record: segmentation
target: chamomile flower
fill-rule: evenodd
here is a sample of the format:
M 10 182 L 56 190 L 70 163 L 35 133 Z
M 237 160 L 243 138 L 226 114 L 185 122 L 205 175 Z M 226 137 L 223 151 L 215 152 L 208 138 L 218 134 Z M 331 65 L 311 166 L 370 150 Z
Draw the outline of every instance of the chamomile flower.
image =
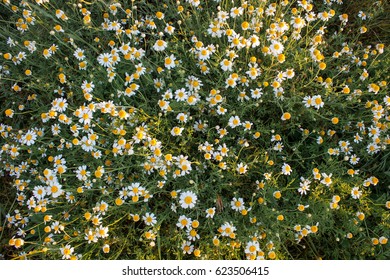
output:
M 243 210 L 244 208 L 245 210 L 244 202 L 243 198 L 238 198 L 238 199 L 234 197 L 231 202 L 231 208 L 234 210 L 239 212 Z
M 246 243 L 245 251 L 243 251 L 247 254 L 256 255 L 259 250 L 260 252 L 259 242 L 257 241 L 250 241 Z
M 360 143 L 363 139 L 362 135 L 361 137 L 357 132 L 354 136 L 354 142 L 356 143 Z
M 230 12 L 230 16 L 231 18 L 235 18 L 242 15 L 244 11 L 245 10 L 241 7 L 235 7 L 231 8 Z
M 317 109 L 319 109 L 323 107 L 324 105 L 324 103 L 320 95 L 316 95 L 312 97 L 312 103 L 311 101 L 312 106 L 316 108 Z
M 377 84 L 373 83 L 372 83 L 368 85 L 368 92 L 374 92 L 372 93 L 377 94 L 379 92 L 380 88 Z
M 99 55 L 97 59 L 99 64 L 102 66 L 106 67 L 108 67 L 106 68 L 111 67 L 113 61 L 112 60 L 112 55 L 109 53 L 103 53 Z
M 44 187 L 40 185 L 36 186 L 35 185 L 33 192 L 34 197 L 38 199 L 39 200 L 45 197 L 46 193 L 46 191 L 45 187 Z
M 227 111 L 227 109 L 219 105 L 218 104 L 217 109 L 216 111 L 218 115 L 224 115 Z
M 102 248 L 103 252 L 106 254 L 110 252 L 110 248 L 109 244 L 104 244 Z
M 282 167 L 282 174 L 286 175 L 290 175 L 292 171 L 292 169 L 290 165 L 286 163 L 284 163 Z
M 332 177 L 332 173 L 329 174 L 329 175 L 325 173 L 321 173 L 321 174 L 323 178 L 320 182 L 325 185 L 328 186 L 330 186 L 332 183 L 333 182 L 331 178 Z
M 93 82 L 89 82 L 85 80 L 84 80 L 81 86 L 82 90 L 88 93 L 91 93 L 93 90 L 95 86 Z
M 188 120 L 188 114 L 184 113 L 179 113 L 176 117 L 177 120 L 182 123 L 186 123 Z
M 197 201 L 197 196 L 194 192 L 190 191 L 185 191 L 180 194 L 180 198 L 179 202 L 181 207 L 185 209 L 195 207 L 195 205 Z
M 285 121 L 290 119 L 291 118 L 291 114 L 289 112 L 285 112 L 285 114 L 284 112 L 281 118 L 281 120 Z
M 81 181 L 86 181 L 87 179 L 90 175 L 90 171 L 87 171 L 87 166 L 85 165 L 81 165 L 83 166 L 79 166 L 75 172 L 76 174 L 77 179 Z
M 183 127 L 178 127 L 176 126 L 172 128 L 171 133 L 172 136 L 181 136 L 184 129 Z
M 60 248 L 60 251 L 62 255 L 62 259 L 70 259 L 74 251 L 74 248 L 69 245 L 65 245 L 65 246 Z
M 232 66 L 233 68 L 233 63 L 232 61 L 225 58 L 226 59 L 223 59 L 220 63 L 221 69 L 224 71 L 233 71 Z
M 248 168 L 247 165 L 244 164 L 244 163 L 240 163 L 238 164 L 236 169 L 239 174 L 244 174 L 246 173 Z
M 159 92 L 163 89 L 165 85 L 164 80 L 160 79 L 155 79 L 153 80 L 156 91 Z
M 188 229 L 186 233 L 187 235 L 187 239 L 191 241 L 195 241 L 200 238 L 200 236 L 197 231 L 196 229 L 192 228 L 193 229 Z
M 175 96 L 176 101 L 184 101 L 188 99 L 188 95 L 185 89 L 186 88 L 180 88 L 182 89 L 177 89 L 174 94 Z
M 156 214 L 150 213 L 146 213 L 142 218 L 145 224 L 149 226 L 153 226 L 157 223 L 157 219 L 155 215 Z
M 202 47 L 198 49 L 197 52 L 198 59 L 202 61 L 207 60 L 209 59 L 212 53 L 208 48 Z
M 251 97 L 254 99 L 258 99 L 262 97 L 263 93 L 261 88 L 255 88 L 257 89 L 253 89 L 249 90 L 251 91 Z
M 362 193 L 362 192 L 358 187 L 354 187 L 353 189 L 352 187 L 351 194 L 352 198 L 357 199 L 359 199 L 361 197 Z
M 158 52 L 163 51 L 167 48 L 167 42 L 161 39 L 160 39 L 158 40 L 157 40 L 153 46 L 153 49 Z
M 218 11 L 217 16 L 218 20 L 224 22 L 228 19 L 229 19 L 229 13 L 225 11 L 221 10 L 222 11 Z
M 241 122 L 239 116 L 231 116 L 229 119 L 228 125 L 232 128 L 236 128 L 236 127 L 241 125 Z
M 93 208 L 94 210 L 94 212 L 100 212 L 102 215 L 106 215 L 105 214 L 108 208 L 108 204 L 104 201 L 102 201 L 95 204 L 97 205 Z
M 273 56 L 277 56 L 283 52 L 284 48 L 283 44 L 277 41 L 273 41 L 269 48 L 271 52 L 271 53 Z
M 313 98 L 310 96 L 305 96 L 302 102 L 303 102 L 305 107 L 308 108 L 312 106 L 313 106 Z
M 216 207 L 214 207 L 206 209 L 206 218 L 208 218 L 212 219 L 214 216 L 216 212 Z
M 245 72 L 248 76 L 250 79 L 255 80 L 261 73 L 261 71 L 257 64 L 258 63 L 253 63 L 252 65 L 251 63 L 248 65 L 249 67 L 248 71 Z
M 171 69 L 175 68 L 176 64 L 175 65 L 176 58 L 173 54 L 169 56 L 164 59 L 164 64 L 167 69 Z
M 367 18 L 367 14 L 365 12 L 361 11 L 359 11 L 358 16 L 360 18 L 363 20 L 366 20 Z
M 294 28 L 299 29 L 303 28 L 306 24 L 305 19 L 304 19 L 299 16 L 295 17 L 293 17 L 290 23 L 291 23 Z
M 21 143 L 26 145 L 29 146 L 34 145 L 35 142 L 37 138 L 37 135 L 35 131 L 31 130 L 30 130 L 24 135 L 23 136 L 21 140 Z
M 94 243 L 98 242 L 98 238 L 94 230 L 90 229 L 85 233 L 84 239 L 87 241 L 88 244 L 93 243 Z
M 253 123 L 249 121 L 246 121 L 242 123 L 243 128 L 244 126 L 244 131 L 250 131 L 252 129 Z
M 12 118 L 14 115 L 14 110 L 13 110 L 9 108 L 5 110 L 5 115 L 10 118 Z
M 234 231 L 235 232 L 237 228 L 230 222 L 226 222 L 220 227 L 221 231 L 221 235 L 223 236 L 232 237 L 236 236 L 235 235 Z
M 77 48 L 74 52 L 73 54 L 76 59 L 80 61 L 84 60 L 86 58 L 85 55 L 85 51 L 83 49 L 79 48 Z
M 196 92 L 200 90 L 203 85 L 202 81 L 198 78 L 194 76 L 191 75 L 186 78 L 186 85 L 191 92 Z
M 173 25 L 166 24 L 166 26 L 164 30 L 164 32 L 165 32 L 170 35 L 173 35 L 175 30 L 175 27 L 171 26 Z
M 55 180 L 53 181 L 49 181 L 49 186 L 46 187 L 46 191 L 47 195 L 51 195 L 54 198 L 56 198 L 62 195 L 65 192 L 62 189 L 62 185 Z
M 273 150 L 280 152 L 282 151 L 284 147 L 283 145 L 284 144 L 280 142 L 276 142 L 275 147 L 274 145 Z
M 190 241 L 184 241 L 182 245 L 183 254 L 190 254 L 192 253 L 194 249 L 194 245 L 192 245 Z
M 176 226 L 182 229 L 185 227 L 185 228 L 190 229 L 192 228 L 192 219 L 188 217 L 184 216 L 186 215 L 181 215 L 179 218 L 177 223 Z
M 51 226 L 51 228 L 54 232 L 56 234 L 62 233 L 60 232 L 64 230 L 64 226 L 62 224 L 61 225 L 59 221 L 54 221 Z
M 228 77 L 225 82 L 226 84 L 225 88 L 226 87 L 227 88 L 232 87 L 230 88 L 235 88 L 237 84 L 237 78 L 234 78 L 232 75 Z
M 311 181 L 302 177 L 301 178 L 300 187 L 298 188 L 298 192 L 302 195 L 306 195 L 309 190 L 310 192 L 310 187 Z
M 350 156 L 349 161 L 352 165 L 355 165 L 359 162 L 360 158 L 355 154 L 354 154 Z
M 374 154 L 378 153 L 380 151 L 380 147 L 374 142 L 373 143 L 369 143 L 366 148 L 367 153 L 371 155 Z
M 251 45 L 251 48 L 255 48 L 259 46 L 260 44 L 260 40 L 258 36 L 254 34 L 249 37 L 249 41 Z

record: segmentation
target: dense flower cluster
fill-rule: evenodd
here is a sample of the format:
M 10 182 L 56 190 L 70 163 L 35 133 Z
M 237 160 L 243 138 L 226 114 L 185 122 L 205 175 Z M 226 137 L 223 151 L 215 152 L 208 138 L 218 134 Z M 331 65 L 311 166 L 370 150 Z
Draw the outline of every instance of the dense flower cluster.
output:
M 2 102 L 0 130 L 1 134 L 1 175 L 9 177 L 15 201 L 5 218 L 12 235 L 8 243 L 23 257 L 71 259 L 88 258 L 181 258 L 188 255 L 206 258 L 277 259 L 306 257 L 319 258 L 390 256 L 385 254 L 390 229 L 388 175 L 385 171 L 389 153 L 390 98 L 386 79 L 379 64 L 386 50 L 384 44 L 365 45 L 347 38 L 358 27 L 349 24 L 349 15 L 340 12 L 344 3 L 340 0 L 316 1 L 217 1 L 67 1 L 4 1 L 1 5 L 9 21 L 8 29 L 2 32 L 0 71 Z M 365 24 L 369 16 L 361 12 L 355 17 L 360 26 L 356 36 L 368 32 Z M 337 247 L 342 243 L 346 248 L 357 246 L 358 255 L 346 255 L 345 248 L 326 253 L 326 246 Z

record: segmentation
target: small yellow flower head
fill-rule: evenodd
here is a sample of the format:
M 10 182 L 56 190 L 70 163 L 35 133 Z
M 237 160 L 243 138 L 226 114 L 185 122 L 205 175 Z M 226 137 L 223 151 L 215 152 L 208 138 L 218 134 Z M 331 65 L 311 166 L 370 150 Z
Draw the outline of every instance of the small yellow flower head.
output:
M 383 245 L 387 244 L 388 240 L 388 238 L 387 238 L 383 236 L 379 238 L 379 242 L 382 246 Z
M 110 252 L 110 246 L 107 244 L 105 244 L 102 248 L 103 252 L 107 254 L 108 253 Z
M 274 251 L 270 251 L 268 254 L 268 258 L 271 259 L 275 259 L 276 257 L 276 253 Z
M 134 222 L 138 222 L 140 220 L 140 216 L 138 214 L 134 214 L 133 216 L 132 214 L 133 220 Z
M 285 112 L 282 116 L 281 118 L 283 121 L 288 120 L 291 118 L 291 114 L 289 112 Z
M 281 55 L 280 53 L 277 57 L 279 63 L 281 63 L 285 62 L 286 57 L 285 56 L 283 53 Z
M 12 55 L 10 53 L 6 53 L 4 54 L 3 55 L 4 59 L 8 60 L 12 59 Z
M 200 257 L 201 255 L 201 251 L 199 249 L 195 249 L 194 252 L 193 251 L 195 257 Z
M 116 198 L 115 203 L 118 207 L 119 206 L 123 204 L 123 200 L 120 198 Z
M 10 109 L 6 109 L 5 111 L 5 115 L 10 118 L 12 118 L 14 114 L 14 111 L 13 110 L 9 108 Z
M 275 191 L 273 194 L 273 195 L 276 199 L 280 199 L 281 197 L 282 196 L 280 191 Z
M 156 18 L 160 20 L 162 20 L 164 18 L 164 14 L 162 12 L 158 11 L 157 13 L 156 11 Z

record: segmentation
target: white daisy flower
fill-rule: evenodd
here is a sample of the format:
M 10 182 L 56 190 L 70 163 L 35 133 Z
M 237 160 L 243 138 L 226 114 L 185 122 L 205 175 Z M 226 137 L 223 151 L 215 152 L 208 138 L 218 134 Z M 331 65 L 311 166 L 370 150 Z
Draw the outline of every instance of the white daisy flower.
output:
M 282 167 L 282 173 L 285 175 L 290 175 L 292 171 L 292 169 L 289 164 L 285 163 L 284 163 Z
M 171 133 L 172 136 L 181 136 L 182 134 L 182 130 L 183 132 L 184 128 L 181 128 L 176 126 L 172 128 Z
M 361 189 L 360 191 L 358 187 L 354 187 L 353 189 L 352 187 L 351 194 L 354 199 L 359 199 L 361 197 L 362 193 Z
M 185 227 L 188 229 L 191 229 L 192 228 L 191 224 L 192 222 L 191 218 L 186 217 L 185 215 L 181 215 L 179 218 L 177 223 L 176 226 L 182 229 Z
M 321 173 L 321 174 L 323 178 L 321 181 L 321 183 L 327 185 L 325 186 L 329 186 L 332 182 L 332 178 L 331 180 L 332 174 L 327 175 L 326 173 Z
M 37 138 L 37 136 L 36 132 L 32 130 L 28 130 L 26 134 L 22 136 L 21 143 L 26 145 L 29 146 L 33 145 L 35 142 Z
M 243 211 L 241 210 L 245 209 L 244 202 L 243 198 L 238 198 L 238 199 L 234 197 L 231 202 L 231 206 L 233 210 L 238 211 Z
M 154 226 L 157 222 L 157 220 L 155 214 L 151 213 L 146 213 L 143 217 L 143 219 L 146 225 L 150 226 Z
M 156 51 L 164 51 L 167 47 L 168 43 L 163 40 L 159 39 L 160 40 L 157 40 L 153 46 L 153 49 Z
M 185 191 L 187 192 L 182 192 L 180 195 L 180 200 L 179 202 L 181 207 L 185 209 L 188 208 L 192 208 L 195 206 L 197 199 L 197 197 L 195 193 L 191 191 Z
M 164 59 L 164 64 L 167 69 L 173 69 L 175 66 L 176 57 L 173 54 L 169 56 Z
M 74 55 L 77 60 L 81 61 L 85 59 L 84 49 L 83 51 L 81 48 L 77 48 L 74 52 Z
M 234 128 L 241 125 L 241 122 L 239 117 L 237 116 L 231 116 L 229 120 L 228 125 L 232 128 Z
M 60 251 L 62 255 L 62 259 L 70 259 L 72 254 L 73 254 L 74 250 L 74 248 L 69 245 L 65 245 L 67 246 L 60 248 Z
M 113 66 L 112 65 L 112 55 L 109 53 L 102 53 L 104 54 L 100 54 L 97 59 L 99 64 L 102 66 L 107 67 Z
M 236 169 L 239 174 L 245 174 L 247 171 L 247 167 L 248 169 L 247 165 L 242 164 L 244 163 L 240 163 L 238 164 Z
M 269 49 L 270 49 L 271 53 L 275 56 L 276 56 L 282 53 L 284 49 L 283 43 L 282 45 L 280 42 L 276 41 L 272 41 L 272 43 Z

